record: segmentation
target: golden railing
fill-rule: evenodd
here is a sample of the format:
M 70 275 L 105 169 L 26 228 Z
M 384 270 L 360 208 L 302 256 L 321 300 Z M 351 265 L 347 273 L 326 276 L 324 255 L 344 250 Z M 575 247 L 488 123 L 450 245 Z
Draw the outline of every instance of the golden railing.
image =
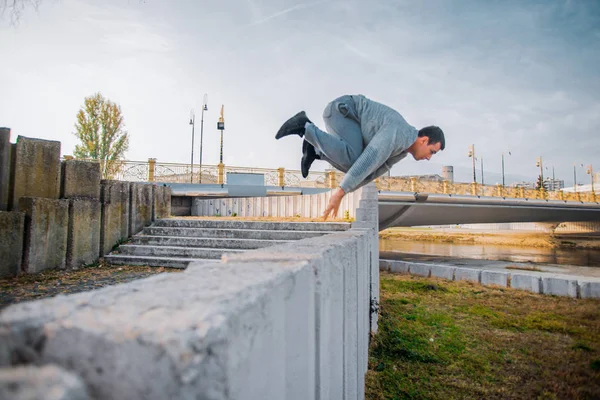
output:
M 263 174 L 265 178 L 265 185 L 270 186 L 334 188 L 343 180 L 344 173 L 332 170 L 321 172 L 311 172 L 306 179 L 302 178 L 300 171 L 294 170 L 258 168 L 227 166 L 223 164 L 215 165 L 197 165 L 158 162 L 154 158 L 147 161 L 121 161 L 111 179 L 130 181 L 140 181 L 176 183 L 226 184 L 227 173 L 252 173 Z M 592 192 L 567 192 L 508 187 L 500 185 L 483 185 L 476 183 L 454 183 L 444 180 L 440 181 L 413 177 L 381 177 L 376 180 L 377 189 L 387 191 L 412 192 L 435 194 L 468 195 L 486 197 L 497 197 L 588 202 L 598 202 L 598 196 Z

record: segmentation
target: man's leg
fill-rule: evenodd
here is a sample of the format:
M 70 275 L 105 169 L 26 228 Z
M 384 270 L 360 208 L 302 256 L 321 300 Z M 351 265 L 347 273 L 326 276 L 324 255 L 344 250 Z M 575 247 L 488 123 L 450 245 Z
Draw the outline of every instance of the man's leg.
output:
M 304 139 L 314 146 L 318 155 L 324 160 L 329 162 L 334 167 L 344 172 L 348 170 L 360 155 L 363 150 L 363 143 L 362 134 L 359 123 L 352 117 L 353 107 L 350 96 L 344 96 L 328 104 L 324 111 L 323 116 L 327 132 L 322 131 L 312 123 L 306 123 L 305 130 Z

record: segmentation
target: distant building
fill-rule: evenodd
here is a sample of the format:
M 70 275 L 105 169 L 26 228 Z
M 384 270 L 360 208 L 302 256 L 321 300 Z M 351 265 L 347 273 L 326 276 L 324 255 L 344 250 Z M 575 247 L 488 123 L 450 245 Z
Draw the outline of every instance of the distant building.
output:
M 442 169 L 442 176 L 443 178 L 453 184 L 454 180 L 453 166 L 443 166 Z
M 536 188 L 536 184 L 535 183 L 522 181 L 523 182 L 516 182 L 510 185 L 511 187 L 518 188 L 530 189 L 534 189 Z
M 444 178 L 437 174 L 432 174 L 430 175 L 418 175 L 404 176 L 400 176 L 397 178 L 409 179 L 414 177 L 421 181 L 436 181 L 440 182 L 444 180 Z
M 565 187 L 564 182 L 564 180 L 560 180 L 556 179 L 555 179 L 548 178 L 544 179 L 544 188 L 548 191 L 559 191 Z

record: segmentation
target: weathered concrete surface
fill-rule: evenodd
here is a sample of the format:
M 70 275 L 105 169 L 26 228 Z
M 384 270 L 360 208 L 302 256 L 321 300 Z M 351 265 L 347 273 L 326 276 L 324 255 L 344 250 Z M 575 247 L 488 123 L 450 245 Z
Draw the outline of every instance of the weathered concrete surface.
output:
M 411 263 L 409 266 L 409 270 L 410 274 L 418 276 L 427 277 L 429 277 L 431 272 L 431 265 L 427 264 L 417 263 Z
M 12 198 L 9 199 L 9 207 L 16 211 L 19 211 L 21 197 L 35 197 L 53 199 L 58 199 L 60 194 L 61 171 L 60 152 L 61 142 L 35 139 L 19 136 L 14 147 L 13 164 L 11 170 Z
M 596 299 L 600 298 L 600 282 L 579 282 L 580 288 L 580 297 L 583 298 L 596 298 Z
M 159 219 L 167 218 L 171 216 L 171 188 L 167 186 L 158 186 L 154 185 L 153 188 L 153 205 L 152 221 L 155 221 Z
M 79 199 L 69 199 L 69 212 L 68 235 L 66 261 L 67 268 L 74 269 L 96 262 L 98 259 L 100 249 L 101 217 L 101 205 L 100 201 L 92 199 Z
M 130 183 L 110 180 L 103 180 L 101 183 L 101 228 L 100 251 L 100 257 L 109 253 L 115 245 L 129 237 L 130 187 Z
M 485 271 L 485 270 L 481 272 L 481 283 L 484 285 L 494 285 L 503 287 L 507 287 L 510 274 L 505 272 L 493 271 Z
M 431 265 L 431 276 L 445 279 L 450 280 L 454 280 L 454 273 L 456 269 L 457 268 L 447 266 L 439 265 Z
M 135 234 L 141 231 L 144 227 L 148 226 L 152 223 L 153 211 L 153 184 L 130 183 L 130 191 L 131 195 L 130 200 L 130 211 L 129 215 L 130 221 L 129 226 L 131 235 Z
M 20 197 L 19 207 L 25 214 L 25 235 L 22 270 L 27 273 L 35 273 L 46 269 L 65 268 L 67 242 L 68 220 L 69 215 L 68 208 L 69 201 L 29 197 Z
M 80 160 L 67 160 L 62 162 L 62 175 L 61 198 L 88 198 L 98 200 L 100 199 L 100 193 L 101 171 L 99 162 L 86 161 Z
M 23 252 L 24 229 L 25 219 L 25 214 L 20 212 L 14 212 L 0 211 L 0 277 L 13 276 L 18 274 L 21 267 Z
M 0 368 L 0 399 L 13 400 L 88 400 L 89 398 L 86 387 L 81 379 L 72 373 L 68 372 L 61 368 L 54 365 L 48 365 L 40 367 L 34 366 L 11 368 Z
M 480 283 L 481 279 L 481 271 L 476 269 L 464 268 L 456 268 L 455 273 L 455 280 L 458 281 L 464 280 L 467 281 Z
M 578 287 L 577 280 L 559 277 L 542 277 L 542 292 L 546 294 L 562 296 L 577 297 Z
M 538 276 L 522 274 L 512 273 L 511 276 L 511 287 L 517 289 L 529 291 L 535 293 L 541 293 L 541 278 Z
M 7 211 L 8 209 L 10 177 L 11 157 L 10 128 L 0 127 L 0 211 Z

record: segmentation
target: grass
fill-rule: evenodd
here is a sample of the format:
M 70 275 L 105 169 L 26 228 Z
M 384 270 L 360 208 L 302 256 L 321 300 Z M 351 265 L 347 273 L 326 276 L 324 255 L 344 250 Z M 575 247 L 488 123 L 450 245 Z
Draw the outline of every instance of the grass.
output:
M 538 295 L 510 289 L 485 287 L 465 282 L 454 282 L 401 275 L 382 274 L 379 331 L 371 343 L 366 389 L 368 400 L 392 399 L 600 399 L 600 301 Z

